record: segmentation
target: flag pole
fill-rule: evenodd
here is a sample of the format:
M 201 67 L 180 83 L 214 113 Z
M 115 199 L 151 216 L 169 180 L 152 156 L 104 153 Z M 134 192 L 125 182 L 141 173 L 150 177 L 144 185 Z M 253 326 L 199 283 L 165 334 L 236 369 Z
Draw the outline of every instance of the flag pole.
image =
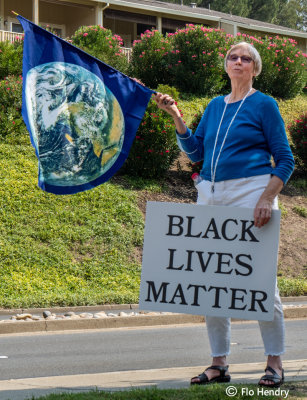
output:
M 19 14 L 12 10 L 13 11 L 11 11 L 14 15 L 19 16 Z

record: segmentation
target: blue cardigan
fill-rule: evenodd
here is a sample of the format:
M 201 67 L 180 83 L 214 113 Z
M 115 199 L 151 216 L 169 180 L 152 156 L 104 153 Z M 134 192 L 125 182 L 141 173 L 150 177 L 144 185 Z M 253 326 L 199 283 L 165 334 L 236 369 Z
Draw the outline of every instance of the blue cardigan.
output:
M 215 181 L 220 181 L 266 174 L 272 174 L 278 176 L 285 184 L 289 178 L 294 168 L 294 159 L 287 138 L 283 121 L 276 102 L 273 98 L 257 91 L 246 99 L 238 113 L 228 133 L 217 167 Z M 205 111 L 194 135 L 189 128 L 184 135 L 177 135 L 182 148 L 193 162 L 204 160 L 202 169 L 200 174 L 203 179 L 211 181 L 211 160 L 218 127 L 225 105 L 225 96 L 218 96 L 210 102 Z M 240 103 L 239 101 L 228 104 L 221 127 L 214 157 L 214 165 L 228 126 Z M 274 160 L 274 168 L 271 163 L 271 155 Z

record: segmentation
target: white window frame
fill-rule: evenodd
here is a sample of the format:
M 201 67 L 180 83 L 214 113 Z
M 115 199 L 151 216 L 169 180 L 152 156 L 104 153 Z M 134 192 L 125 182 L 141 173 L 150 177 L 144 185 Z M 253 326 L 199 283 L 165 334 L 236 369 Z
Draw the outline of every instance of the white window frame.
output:
M 18 19 L 17 18 L 13 18 L 9 17 L 7 19 L 7 29 L 9 32 L 13 32 L 12 28 L 13 26 L 13 24 L 17 24 L 21 26 L 21 25 Z M 18 34 L 20 32 L 14 32 Z
M 56 24 L 45 22 L 40 22 L 40 24 L 45 30 L 47 26 L 47 24 L 49 28 L 53 29 L 61 29 L 61 37 L 64 38 L 66 37 L 66 28 L 65 24 Z

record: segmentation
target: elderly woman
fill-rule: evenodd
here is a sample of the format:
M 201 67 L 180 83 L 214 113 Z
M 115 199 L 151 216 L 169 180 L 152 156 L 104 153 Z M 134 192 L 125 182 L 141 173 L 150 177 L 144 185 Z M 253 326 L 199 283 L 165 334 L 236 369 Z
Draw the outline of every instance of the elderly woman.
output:
M 268 223 L 271 216 L 271 209 L 278 209 L 277 196 L 289 178 L 294 168 L 294 161 L 288 142 L 283 121 L 275 100 L 253 88 L 254 77 L 260 74 L 262 66 L 260 55 L 252 45 L 242 41 L 231 48 L 225 58 L 225 69 L 231 81 L 231 94 L 214 98 L 207 107 L 194 135 L 185 125 L 173 99 L 165 94 L 157 93 L 155 99 L 159 108 L 164 110 L 173 117 L 176 127 L 176 133 L 182 147 L 193 162 L 204 160 L 200 174 L 203 180 L 198 186 L 198 204 L 233 206 L 254 208 L 254 225 L 259 228 Z M 280 356 L 284 353 L 284 323 L 282 306 L 277 287 L 276 288 L 274 311 L 274 320 L 269 322 L 259 321 L 267 362 L 265 373 L 259 381 L 260 386 L 279 387 L 284 381 L 284 373 Z M 191 380 L 191 384 L 206 384 L 216 382 L 230 382 L 230 376 L 226 359 L 230 352 L 230 318 L 207 316 L 206 322 L 213 360 L 211 366 L 202 373 Z M 274 168 L 271 163 L 271 155 L 274 159 Z

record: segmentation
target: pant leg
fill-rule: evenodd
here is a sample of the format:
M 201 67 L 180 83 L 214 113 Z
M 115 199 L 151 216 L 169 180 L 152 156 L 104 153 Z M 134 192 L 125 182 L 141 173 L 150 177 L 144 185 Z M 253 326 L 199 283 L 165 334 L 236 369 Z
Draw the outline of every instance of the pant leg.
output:
M 211 356 L 214 357 L 226 356 L 230 354 L 230 341 L 231 327 L 230 318 L 209 316 L 206 316 L 205 318 L 211 350 Z
M 211 357 L 215 357 L 226 356 L 230 354 L 230 347 L 231 325 L 230 318 L 210 316 L 206 316 L 205 319 L 211 351 Z M 211 189 L 211 182 L 207 181 L 203 181 L 197 186 L 198 192 L 197 204 L 204 205 L 209 205 L 218 204 L 212 196 Z
M 274 304 L 274 316 L 273 321 L 258 321 L 265 350 L 265 355 L 279 356 L 285 352 L 284 341 L 285 343 L 285 331 L 283 309 L 278 289 L 276 284 Z M 266 185 L 266 177 L 262 183 L 262 177 L 257 177 L 256 179 L 259 185 L 257 188 L 253 186 L 253 182 L 251 187 L 252 191 L 248 192 L 249 183 L 245 182 L 247 186 L 246 196 L 235 198 L 235 194 L 231 194 L 230 198 L 233 206 L 243 206 L 248 204 L 251 208 L 255 206 L 261 193 Z M 275 198 L 272 205 L 272 209 L 278 209 L 278 200 Z
M 223 205 L 254 208 L 261 194 L 265 188 L 271 176 L 260 176 L 254 177 L 222 182 L 216 184 L 216 189 L 215 194 L 211 194 L 211 183 L 207 181 L 202 182 L 198 188 L 198 195 L 197 204 L 210 205 Z M 284 323 L 282 306 L 277 286 L 276 285 L 274 312 L 274 317 L 273 321 L 259 321 L 259 324 L 265 349 L 265 355 L 279 355 L 284 353 Z M 230 354 L 230 318 L 206 316 L 206 322 L 209 340 L 213 357 L 222 356 Z M 276 197 L 271 208 L 278 209 L 278 203 Z
M 264 345 L 265 351 L 265 355 L 278 356 L 285 352 L 284 341 L 285 343 L 285 333 L 284 318 L 283 309 L 277 286 L 276 287 L 275 295 L 274 312 L 274 317 L 273 321 L 258 321 Z

